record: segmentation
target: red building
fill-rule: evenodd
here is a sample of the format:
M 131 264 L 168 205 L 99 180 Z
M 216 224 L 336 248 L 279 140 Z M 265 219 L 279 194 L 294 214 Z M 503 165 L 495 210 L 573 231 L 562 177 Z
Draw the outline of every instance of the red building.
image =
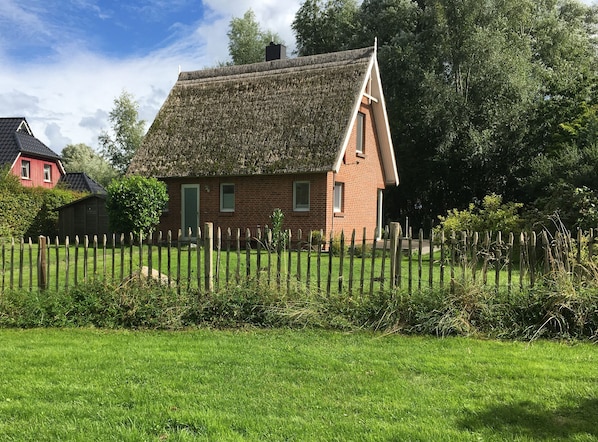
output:
M 0 118 L 0 166 L 9 165 L 11 173 L 19 177 L 22 185 L 28 187 L 39 186 L 49 188 L 53 188 L 65 173 L 60 156 L 46 146 L 34 136 L 25 118 L 20 116 L 11 118 Z

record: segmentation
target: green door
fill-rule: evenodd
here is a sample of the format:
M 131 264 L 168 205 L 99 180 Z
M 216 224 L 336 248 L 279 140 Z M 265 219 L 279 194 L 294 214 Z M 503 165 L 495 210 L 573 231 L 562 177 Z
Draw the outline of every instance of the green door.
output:
M 199 191 L 200 187 L 196 184 L 190 185 L 182 185 L 181 189 L 182 199 L 182 221 L 181 228 L 183 233 L 183 237 L 189 237 L 189 229 L 191 229 L 191 237 L 197 237 L 197 230 L 199 223 Z

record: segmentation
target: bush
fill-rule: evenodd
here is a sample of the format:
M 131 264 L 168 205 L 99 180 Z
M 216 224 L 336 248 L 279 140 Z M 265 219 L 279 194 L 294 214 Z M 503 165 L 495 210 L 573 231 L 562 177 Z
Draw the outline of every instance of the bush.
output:
M 113 181 L 107 188 L 108 196 L 106 206 L 109 216 L 111 229 L 115 232 L 122 233 L 140 233 L 147 234 L 155 228 L 159 221 L 160 216 L 168 200 L 166 185 L 162 182 L 154 178 L 147 178 L 139 176 L 128 176 Z
M 518 212 L 523 206 L 522 204 L 513 202 L 503 203 L 500 195 L 492 194 L 484 197 L 481 203 L 481 206 L 471 202 L 468 209 L 461 211 L 457 209 L 449 210 L 446 216 L 439 216 L 440 224 L 435 230 L 443 229 L 448 232 L 453 231 L 483 232 L 487 231 L 494 232 L 517 232 L 521 230 L 523 221 Z
M 39 187 L 29 188 L 23 187 L 17 177 L 10 173 L 5 169 L 1 169 L 0 174 L 0 237 L 20 237 L 25 236 L 36 237 L 40 235 L 55 236 L 58 230 L 58 213 L 55 209 L 82 196 L 78 193 L 58 188 L 48 189 Z

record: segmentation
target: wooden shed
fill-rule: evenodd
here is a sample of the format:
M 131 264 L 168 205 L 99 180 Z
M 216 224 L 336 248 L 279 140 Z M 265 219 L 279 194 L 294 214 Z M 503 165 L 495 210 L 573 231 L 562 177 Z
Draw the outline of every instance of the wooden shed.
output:
M 102 194 L 92 194 L 58 208 L 59 216 L 58 224 L 60 239 L 68 236 L 72 241 L 78 234 L 80 241 L 86 234 L 91 238 L 95 235 L 101 236 L 109 233 L 109 220 L 106 208 L 106 195 Z

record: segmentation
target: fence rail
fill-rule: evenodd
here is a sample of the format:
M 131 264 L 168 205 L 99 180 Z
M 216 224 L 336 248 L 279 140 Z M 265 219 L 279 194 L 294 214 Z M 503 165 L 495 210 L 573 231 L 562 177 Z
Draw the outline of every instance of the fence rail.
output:
M 69 239 L 39 237 L 37 242 L 25 238 L 5 240 L 1 245 L 1 291 L 18 289 L 37 290 L 64 290 L 95 278 L 120 284 L 136 278 L 153 279 L 179 290 L 195 290 L 206 293 L 249 282 L 282 290 L 314 290 L 327 294 L 336 293 L 365 295 L 388 289 L 400 289 L 411 293 L 427 288 L 454 288 L 456 284 L 472 281 L 509 292 L 520 291 L 535 285 L 541 277 L 556 266 L 568 272 L 582 276 L 580 263 L 582 254 L 593 256 L 595 240 L 593 231 L 585 233 L 579 232 L 574 240 L 569 234 L 541 232 L 506 233 L 429 232 L 428 239 L 424 239 L 424 232 L 420 230 L 417 236 L 403 236 L 399 223 L 393 223 L 385 229 L 381 239 L 368 241 L 365 228 L 360 239 L 354 230 L 349 236 L 309 232 L 306 236 L 300 231 L 273 232 L 267 228 L 257 229 L 214 230 L 210 222 L 198 230 L 198 238 L 189 239 L 179 231 L 175 239 L 170 231 L 142 238 L 130 234 Z

